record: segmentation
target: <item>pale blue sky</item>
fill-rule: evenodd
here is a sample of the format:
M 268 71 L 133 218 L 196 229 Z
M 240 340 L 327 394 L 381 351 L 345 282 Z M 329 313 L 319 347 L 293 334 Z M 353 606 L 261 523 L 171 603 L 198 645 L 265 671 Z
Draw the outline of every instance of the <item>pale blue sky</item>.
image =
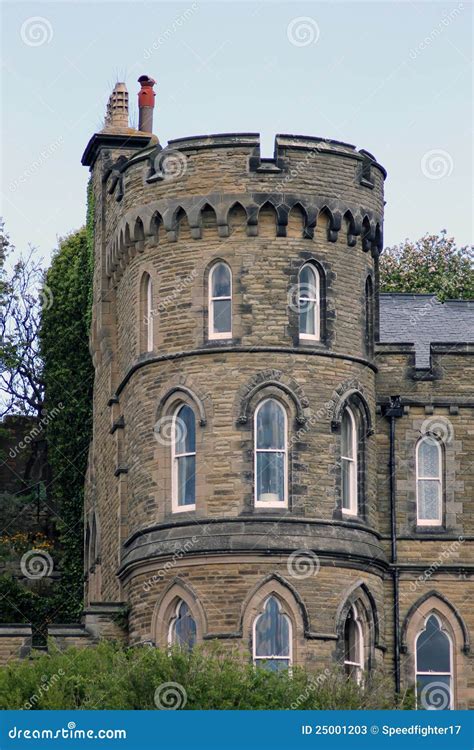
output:
M 2 2 L 2 212 L 12 239 L 20 250 L 31 241 L 47 259 L 60 236 L 84 223 L 87 170 L 79 162 L 90 135 L 101 127 L 107 98 L 116 80 L 126 80 L 135 117 L 138 75 L 145 73 L 158 80 L 154 128 L 161 141 L 193 134 L 245 131 L 261 132 L 264 157 L 272 154 L 275 133 L 309 134 L 344 140 L 371 151 L 387 169 L 385 245 L 445 228 L 461 245 L 472 241 L 472 45 L 472 3 L 463 2 L 259 2 L 77 2 Z

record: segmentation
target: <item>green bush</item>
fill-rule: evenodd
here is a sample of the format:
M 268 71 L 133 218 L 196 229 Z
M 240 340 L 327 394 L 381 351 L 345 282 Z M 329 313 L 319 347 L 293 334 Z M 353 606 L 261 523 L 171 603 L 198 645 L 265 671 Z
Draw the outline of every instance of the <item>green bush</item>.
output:
M 13 662 L 0 670 L 0 709 L 34 708 L 39 709 L 150 709 L 178 707 L 192 710 L 205 709 L 372 709 L 413 708 L 411 696 L 396 700 L 388 678 L 376 676 L 367 681 L 364 687 L 360 687 L 337 670 L 313 674 L 295 667 L 291 675 L 287 672 L 276 673 L 252 667 L 237 651 L 229 652 L 214 644 L 190 652 L 178 649 L 166 652 L 150 647 L 125 648 L 111 642 L 103 642 L 96 647 L 68 650 L 61 653 L 54 649 L 26 661 Z

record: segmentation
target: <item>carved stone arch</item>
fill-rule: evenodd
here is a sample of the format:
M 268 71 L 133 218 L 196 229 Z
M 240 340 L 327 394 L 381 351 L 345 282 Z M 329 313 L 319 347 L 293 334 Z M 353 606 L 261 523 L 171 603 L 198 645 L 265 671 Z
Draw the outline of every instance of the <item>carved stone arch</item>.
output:
M 180 600 L 186 603 L 196 624 L 196 636 L 198 642 L 202 642 L 207 632 L 207 618 L 204 610 L 197 595 L 189 583 L 179 577 L 175 577 L 169 584 L 156 603 L 153 612 L 150 629 L 150 641 L 160 648 L 167 648 L 169 644 L 168 640 L 170 625 L 177 605 Z M 148 591 L 152 591 L 154 585 L 162 580 L 162 576 L 151 576 L 144 586 L 148 586 Z
M 223 203 L 221 208 L 222 214 L 218 213 L 218 225 L 222 224 L 227 227 L 228 234 L 231 235 L 237 232 L 238 228 L 242 227 L 242 233 L 246 234 L 249 215 L 247 209 L 241 201 L 237 200 L 233 200 L 228 204 Z M 237 213 L 237 221 L 235 221 L 236 217 Z
M 199 423 L 201 427 L 205 427 L 207 420 L 203 402 L 192 389 L 184 385 L 175 385 L 168 389 L 164 395 L 160 399 L 156 414 L 156 419 L 159 420 L 169 411 L 170 407 L 180 400 L 180 396 L 184 396 L 195 404 L 199 417 Z
M 344 214 L 343 218 L 346 223 L 347 227 L 347 242 L 350 247 L 354 247 L 357 243 L 357 238 L 361 233 L 361 223 L 354 216 L 350 210 L 347 210 Z
M 470 638 L 468 629 L 460 613 L 447 597 L 435 590 L 430 590 L 421 596 L 410 608 L 405 617 L 401 630 L 401 651 L 406 654 L 412 641 L 413 632 L 418 632 L 420 628 L 420 623 L 425 620 L 432 613 L 437 614 L 443 622 L 449 625 L 458 648 L 465 654 L 470 654 Z
M 293 625 L 293 637 L 298 635 L 302 638 L 311 632 L 308 612 L 305 603 L 297 591 L 284 577 L 276 572 L 265 577 L 253 587 L 244 599 L 241 609 L 239 625 L 239 632 L 245 637 L 251 636 L 253 622 L 261 611 L 266 600 L 271 596 L 275 596 L 283 606 L 283 611 L 291 617 Z
M 331 242 L 337 242 L 338 233 L 341 227 L 342 220 L 340 212 L 334 212 L 327 203 L 323 204 L 318 211 L 317 224 L 320 223 L 320 217 L 324 216 L 327 220 L 327 240 Z
M 340 429 L 342 416 L 344 409 L 347 405 L 354 404 L 358 407 L 364 419 L 365 425 L 365 432 L 366 436 L 373 435 L 374 431 L 373 426 L 372 419 L 369 406 L 362 392 L 357 388 L 351 388 L 342 394 L 334 405 L 331 423 L 332 430 L 338 432 Z
M 273 200 L 267 198 L 258 208 L 258 236 L 267 236 L 265 237 L 277 236 L 278 233 L 279 219 L 277 208 Z M 274 222 L 274 230 L 272 229 L 270 217 L 273 217 Z
M 268 379 L 259 383 L 249 390 L 241 400 L 238 421 L 239 424 L 247 424 L 249 417 L 251 403 L 260 391 L 270 388 L 279 390 L 286 394 L 292 401 L 295 407 L 296 416 L 296 420 L 299 425 L 303 425 L 307 422 L 304 412 L 303 404 L 296 392 L 288 385 L 280 381 Z
M 374 248 L 372 249 L 378 253 L 382 251 L 383 247 L 383 231 L 379 222 L 378 221 L 375 225 Z
M 160 230 L 163 225 L 163 218 L 161 213 L 157 210 L 155 210 L 152 215 L 149 222 L 147 234 L 153 237 L 157 244 L 159 240 Z
M 144 224 L 140 216 L 137 216 L 134 227 L 134 240 L 136 248 L 141 253 L 144 249 L 145 237 L 145 233 Z
M 305 207 L 301 201 L 296 200 L 289 206 L 288 215 L 288 225 L 287 230 L 288 236 L 307 238 L 306 230 L 308 223 L 308 215 Z
M 213 230 L 217 233 L 218 220 L 217 216 L 217 212 L 214 206 L 210 201 L 206 201 L 202 206 L 200 210 L 199 219 L 199 223 L 202 233 L 205 234 L 206 230 Z
M 368 618 L 369 625 L 372 629 L 373 635 L 373 646 L 377 648 L 383 648 L 381 641 L 381 635 L 380 620 L 375 599 L 368 585 L 361 579 L 359 579 L 349 586 L 342 596 L 336 614 L 335 622 L 336 624 L 336 632 L 339 639 L 343 634 L 343 630 L 346 618 L 350 608 L 358 602 L 363 609 Z
M 164 227 L 167 233 L 167 236 L 170 241 L 177 241 L 180 221 L 185 217 L 188 224 L 187 214 L 184 208 L 179 204 L 173 208 L 169 208 L 164 212 L 163 219 Z
M 363 217 L 362 224 L 362 248 L 364 252 L 369 252 L 372 248 L 373 243 L 375 238 L 375 229 L 369 218 L 367 214 Z
M 363 653 L 363 668 L 369 671 L 375 666 L 375 648 L 384 648 L 380 642 L 380 630 L 378 613 L 375 600 L 367 584 L 362 580 L 358 580 L 345 591 L 337 610 L 335 623 L 337 636 L 336 657 L 338 664 L 343 665 L 345 656 L 345 630 L 347 619 L 351 610 L 355 612 L 362 633 Z

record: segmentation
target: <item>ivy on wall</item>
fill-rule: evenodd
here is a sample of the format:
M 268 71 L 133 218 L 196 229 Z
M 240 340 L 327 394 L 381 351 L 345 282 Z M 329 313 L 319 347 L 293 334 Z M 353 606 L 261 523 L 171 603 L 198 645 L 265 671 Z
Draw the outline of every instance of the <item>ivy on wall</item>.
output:
M 92 209 L 89 201 L 87 226 L 71 234 L 61 242 L 45 278 L 51 303 L 43 312 L 40 336 L 44 371 L 46 413 L 56 415 L 47 424 L 46 435 L 52 479 L 50 487 L 50 495 L 58 510 L 60 558 L 57 562 L 61 578 L 56 593 L 54 618 L 56 622 L 77 619 L 83 605 L 83 515 L 84 483 L 89 445 L 92 429 L 92 402 L 93 368 L 88 345 L 89 334 L 92 278 L 91 248 L 93 228 Z

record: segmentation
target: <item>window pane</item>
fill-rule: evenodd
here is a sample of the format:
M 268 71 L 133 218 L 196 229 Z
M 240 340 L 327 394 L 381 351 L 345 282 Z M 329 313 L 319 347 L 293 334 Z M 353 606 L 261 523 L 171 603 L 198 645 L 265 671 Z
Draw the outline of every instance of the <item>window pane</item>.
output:
M 183 601 L 179 608 L 177 617 L 174 624 L 173 631 L 173 642 L 179 645 L 192 649 L 196 642 L 196 624 L 189 610 L 188 605 Z
M 353 487 L 353 476 L 355 469 L 354 463 L 350 460 L 342 459 L 341 465 L 342 483 L 342 507 L 345 509 L 351 509 L 351 503 Z
M 309 265 L 305 265 L 301 270 L 299 276 L 299 282 L 300 286 L 299 295 L 300 297 L 309 297 L 313 299 L 317 299 L 317 282 L 315 270 Z
M 213 331 L 217 333 L 231 332 L 231 299 L 227 300 L 218 300 L 213 302 Z
M 178 411 L 175 422 L 175 451 L 176 455 L 184 453 L 195 452 L 195 419 L 193 410 L 187 405 L 185 405 Z
M 257 448 L 262 449 L 268 448 L 285 449 L 285 417 L 283 409 L 274 399 L 269 399 L 262 404 L 257 413 Z
M 440 628 L 439 623 L 436 617 L 431 616 L 428 620 L 425 630 L 419 635 L 417 642 L 417 671 L 426 672 L 430 671 L 439 672 L 450 672 L 450 645 L 448 637 Z
M 353 453 L 353 426 L 351 417 L 349 411 L 345 409 L 342 417 L 341 426 L 341 444 L 342 456 L 350 458 L 354 458 Z
M 195 505 L 195 456 L 192 455 L 179 458 L 177 458 L 178 466 L 178 505 Z
M 422 477 L 439 477 L 439 448 L 437 443 L 434 439 L 427 437 L 421 442 L 418 449 L 418 474 Z
M 440 500 L 440 483 L 436 480 L 419 480 L 418 484 L 419 518 L 423 520 L 439 520 Z
M 258 659 L 256 662 L 257 666 L 267 669 L 270 671 L 280 671 L 288 669 L 290 665 L 289 659 L 282 659 L 274 660 L 270 659 L 266 660 Z
M 214 268 L 212 272 L 212 283 L 211 296 L 214 297 L 231 296 L 231 278 L 230 269 L 224 263 L 219 263 Z
M 300 333 L 311 335 L 315 335 L 316 331 L 315 324 L 315 315 L 316 307 L 314 302 L 300 299 Z
M 288 656 L 290 647 L 290 630 L 288 618 L 280 610 L 278 602 L 274 597 L 270 597 L 266 604 L 264 612 L 259 617 L 257 621 L 255 637 L 256 637 L 255 651 L 256 656 Z
M 279 452 L 257 452 L 257 459 L 256 468 L 257 478 L 257 498 L 259 502 L 267 502 L 284 501 L 285 497 L 284 488 L 284 473 L 285 457 L 283 453 Z
M 354 620 L 352 613 L 349 613 L 345 625 L 345 632 L 344 636 L 345 640 L 344 644 L 345 646 L 345 661 L 359 663 L 359 633 L 357 625 Z
M 451 705 L 451 680 L 450 676 L 431 675 L 417 675 L 417 702 L 418 708 L 428 710 L 442 710 L 449 709 Z

